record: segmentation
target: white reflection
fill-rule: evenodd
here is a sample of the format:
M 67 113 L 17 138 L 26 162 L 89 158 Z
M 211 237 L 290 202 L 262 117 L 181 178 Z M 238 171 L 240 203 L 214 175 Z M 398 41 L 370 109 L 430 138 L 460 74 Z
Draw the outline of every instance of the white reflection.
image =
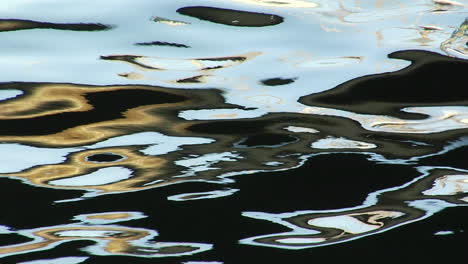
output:
M 296 8 L 313 8 L 317 6 L 318 5 L 314 2 L 316 1 L 300 0 L 223 0 L 226 1 L 230 1 L 239 2 L 244 4 L 248 4 L 266 6 L 277 7 Z
M 321 149 L 370 149 L 378 147 L 375 144 L 358 141 L 351 140 L 340 137 L 341 138 L 330 137 L 326 137 L 328 138 L 321 139 L 317 141 L 312 143 L 311 146 L 312 148 Z
M 439 235 L 437 236 L 444 235 L 451 235 L 455 233 L 452 231 L 439 231 L 435 233 L 433 234 L 435 235 Z
M 335 109 L 309 106 L 302 109 L 300 113 L 321 115 L 338 116 L 349 118 L 359 122 L 364 129 L 372 131 L 395 133 L 408 133 L 423 134 L 436 133 L 459 129 L 463 129 L 468 128 L 468 107 L 462 106 L 442 106 L 420 107 L 408 107 L 401 110 L 410 113 L 417 113 L 427 115 L 427 118 L 419 120 L 407 120 L 389 116 L 379 115 L 371 115 L 361 114 Z
M 262 110 L 253 110 L 231 109 L 205 109 L 203 110 L 189 110 L 181 111 L 178 116 L 187 120 L 210 120 L 229 119 L 233 119 L 252 118 L 259 117 L 268 113 Z
M 19 172 L 30 168 L 36 166 L 50 164 L 57 164 L 65 161 L 67 154 L 81 150 L 78 148 L 65 148 L 61 149 L 49 148 L 41 148 L 17 144 L 3 143 L 5 144 L 0 144 L 0 173 L 10 173 Z
M 175 161 L 175 164 L 181 166 L 188 168 L 187 172 L 182 176 L 194 175 L 198 172 L 217 169 L 211 166 L 219 162 L 226 161 L 231 162 L 236 161 L 242 157 L 238 154 L 230 152 L 225 152 L 221 153 L 213 153 L 207 154 L 200 156 L 195 157 L 191 157 L 184 159 Z
M 311 128 L 302 127 L 294 126 L 289 126 L 283 129 L 287 130 L 291 132 L 302 133 L 319 133 L 319 131 L 315 129 Z
M 423 194 L 428 195 L 454 195 L 460 193 L 468 193 L 468 175 L 464 174 L 460 175 L 449 175 L 436 179 L 432 188 L 423 192 Z
M 133 134 L 116 137 L 105 140 L 88 147 L 91 149 L 111 147 L 125 146 L 144 145 L 151 145 L 144 150 L 140 150 L 145 154 L 150 155 L 160 155 L 179 150 L 181 146 L 186 145 L 206 144 L 214 142 L 214 140 L 205 138 L 185 137 L 179 137 L 167 136 L 157 132 L 142 132 Z
M 0 101 L 2 101 L 17 97 L 18 96 L 23 94 L 24 92 L 20 90 L 1 90 L 0 93 Z
M 377 225 L 370 225 L 362 222 L 353 217 L 346 215 L 340 216 L 326 217 L 316 218 L 308 221 L 307 224 L 320 227 L 337 228 L 349 233 L 356 234 L 368 232 L 377 229 L 381 227 Z
M 205 199 L 211 199 L 229 196 L 240 190 L 238 189 L 226 189 L 224 190 L 218 190 L 207 192 L 187 193 L 170 196 L 166 199 L 173 201 L 187 201 Z
M 90 257 L 64 257 L 60 258 L 50 259 L 37 260 L 22 262 L 16 264 L 76 264 L 81 263 L 87 260 Z
M 73 177 L 62 179 L 50 181 L 49 184 L 53 185 L 62 186 L 95 186 L 109 184 L 121 181 L 132 177 L 132 170 L 124 167 L 109 167 L 105 168 L 101 168 L 96 171 L 89 174 Z

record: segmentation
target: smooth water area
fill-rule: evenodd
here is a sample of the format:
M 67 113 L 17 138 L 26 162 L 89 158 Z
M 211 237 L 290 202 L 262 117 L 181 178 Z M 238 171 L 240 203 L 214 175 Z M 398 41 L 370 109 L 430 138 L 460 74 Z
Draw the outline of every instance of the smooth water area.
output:
M 464 260 L 463 251 L 468 240 L 466 220 L 468 199 L 468 80 L 468 1 L 428 0 L 326 0 L 176 0 L 61 1 L 53 0 L 5 0 L 0 3 L 0 191 L 3 201 L 0 216 L 0 263 L 44 264 L 53 263 L 182 263 L 186 264 L 253 263 L 339 263 L 357 260 L 366 263 L 394 259 L 402 263 L 435 261 Z

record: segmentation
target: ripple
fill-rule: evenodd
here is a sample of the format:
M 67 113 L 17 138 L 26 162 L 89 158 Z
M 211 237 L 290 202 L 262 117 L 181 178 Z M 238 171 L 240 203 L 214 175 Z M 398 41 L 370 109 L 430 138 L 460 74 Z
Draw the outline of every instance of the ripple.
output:
M 0 247 L 0 255 L 4 257 L 9 256 L 34 252 L 48 250 L 57 247 L 61 244 L 79 240 L 90 240 L 96 244 L 82 249 L 92 255 L 109 256 L 126 256 L 150 258 L 161 257 L 172 257 L 196 254 L 205 251 L 209 250 L 213 247 L 208 244 L 196 243 L 160 242 L 154 242 L 154 238 L 159 234 L 156 231 L 142 228 L 131 228 L 114 225 L 99 225 L 87 223 L 86 225 L 80 223 L 76 224 L 59 225 L 41 228 L 10 231 L 10 233 L 15 234 L 31 238 L 32 240 L 28 242 Z
M 102 31 L 111 29 L 112 27 L 107 25 L 96 23 L 85 23 L 65 24 L 31 21 L 33 20 L 9 19 L 0 19 L 0 32 L 21 30 L 36 29 L 53 29 L 60 30 L 83 31 Z
M 218 8 L 203 6 L 193 6 L 189 7 L 180 8 L 176 11 L 181 14 L 216 23 L 221 24 L 232 26 L 247 27 L 258 27 L 271 26 L 276 25 L 282 23 L 284 19 L 280 16 L 272 14 L 242 11 L 238 10 Z
M 438 54 L 421 51 L 401 51 L 390 54 L 390 58 L 404 59 L 412 61 L 411 65 L 404 69 L 396 72 L 361 77 L 347 82 L 325 92 L 302 97 L 299 101 L 305 104 L 349 111 L 357 113 L 394 116 L 404 118 L 424 118 L 424 115 L 409 113 L 400 110 L 404 108 L 418 106 L 446 106 L 451 105 L 456 106 L 465 105 L 468 95 L 466 89 L 459 89 L 464 80 L 463 73 L 468 70 L 468 62 L 457 58 L 451 58 Z M 385 92 L 379 87 L 392 87 Z M 439 87 L 444 87 L 443 93 Z
M 467 206 L 465 198 L 468 191 L 466 178 L 468 172 L 464 170 L 457 170 L 434 167 L 418 167 L 419 171 L 423 172 L 423 175 L 403 185 L 370 193 L 364 203 L 360 206 L 332 210 L 300 211 L 276 214 L 257 212 L 243 212 L 244 216 L 268 221 L 285 226 L 292 230 L 288 232 L 258 236 L 244 239 L 239 242 L 244 244 L 289 249 L 303 249 L 345 242 L 380 233 L 417 221 L 423 220 L 444 209 L 456 206 Z M 430 190 L 427 186 L 431 183 L 435 185 Z M 455 187 L 457 191 L 453 191 Z

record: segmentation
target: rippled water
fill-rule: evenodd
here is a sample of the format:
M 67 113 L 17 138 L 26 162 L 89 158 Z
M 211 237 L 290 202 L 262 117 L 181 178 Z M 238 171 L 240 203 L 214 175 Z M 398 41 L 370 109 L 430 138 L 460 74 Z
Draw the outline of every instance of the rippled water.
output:
M 467 241 L 468 157 L 468 2 L 464 0 L 354 0 L 212 0 L 127 0 L 111 1 L 3 0 L 0 4 L 0 164 L 2 209 L 0 221 L 0 263 L 44 264 L 49 263 L 179 263 L 190 264 L 249 263 L 376 262 L 393 259 L 401 263 L 456 259 L 461 262 Z

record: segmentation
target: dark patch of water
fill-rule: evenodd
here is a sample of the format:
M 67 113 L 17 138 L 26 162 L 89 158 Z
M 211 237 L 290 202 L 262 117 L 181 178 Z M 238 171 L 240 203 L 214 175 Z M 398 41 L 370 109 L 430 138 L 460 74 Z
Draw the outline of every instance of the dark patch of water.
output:
M 177 12 L 181 14 L 216 23 L 221 24 L 232 26 L 249 27 L 256 27 L 271 26 L 276 25 L 282 23 L 284 19 L 280 16 L 272 14 L 245 11 L 229 9 L 211 7 L 203 6 L 194 6 L 190 7 L 186 7 L 178 9 Z

